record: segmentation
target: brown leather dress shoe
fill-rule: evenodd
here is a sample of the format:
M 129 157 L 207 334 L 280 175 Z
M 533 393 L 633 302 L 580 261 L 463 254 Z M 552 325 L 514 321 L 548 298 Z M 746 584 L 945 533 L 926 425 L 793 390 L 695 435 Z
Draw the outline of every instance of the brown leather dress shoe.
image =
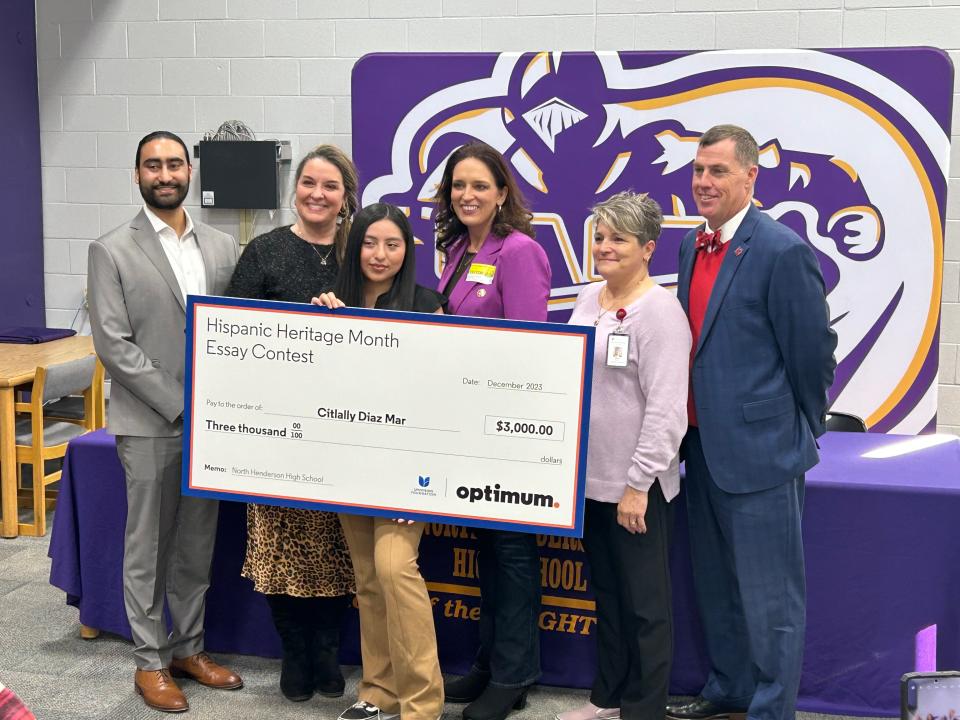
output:
M 231 690 L 242 688 L 243 684 L 241 677 L 227 668 L 216 663 L 204 651 L 185 658 L 173 658 L 170 667 L 171 672 L 174 677 L 187 677 L 211 688 Z
M 138 669 L 135 674 L 135 691 L 142 696 L 146 705 L 155 709 L 165 712 L 175 713 L 187 711 L 189 707 L 187 700 L 172 678 L 167 669 L 151 670 L 144 670 Z

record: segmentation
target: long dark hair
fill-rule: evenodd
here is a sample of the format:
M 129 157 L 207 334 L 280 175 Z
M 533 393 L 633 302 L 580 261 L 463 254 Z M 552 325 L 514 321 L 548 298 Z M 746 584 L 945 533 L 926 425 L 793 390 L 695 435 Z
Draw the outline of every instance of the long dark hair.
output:
M 483 142 L 473 141 L 458 148 L 450 157 L 446 165 L 434 200 L 437 204 L 436 228 L 437 240 L 437 249 L 446 255 L 451 244 L 466 233 L 467 229 L 457 216 L 451 205 L 453 174 L 456 165 L 465 159 L 473 158 L 483 162 L 490 172 L 498 189 L 507 189 L 507 195 L 502 206 L 494 218 L 492 233 L 501 239 L 516 229 L 532 238 L 535 234 L 531 224 L 532 216 L 520 191 L 500 152 Z
M 348 156 L 338 147 L 327 144 L 321 144 L 309 151 L 300 161 L 295 171 L 294 194 L 307 163 L 314 159 L 324 160 L 337 168 L 341 175 L 344 188 L 344 204 L 338 215 L 338 226 L 335 234 L 334 243 L 338 260 L 342 262 L 344 255 L 351 223 L 351 218 L 359 206 L 358 197 L 358 176 L 356 168 Z
M 363 290 L 366 280 L 361 266 L 360 255 L 367 230 L 372 224 L 385 219 L 391 221 L 399 228 L 405 242 L 405 256 L 400 269 L 393 279 L 392 285 L 379 305 L 381 309 L 413 310 L 416 282 L 414 236 L 407 217 L 397 206 L 385 203 L 375 203 L 362 209 L 354 216 L 334 289 L 335 295 L 349 307 L 363 307 Z

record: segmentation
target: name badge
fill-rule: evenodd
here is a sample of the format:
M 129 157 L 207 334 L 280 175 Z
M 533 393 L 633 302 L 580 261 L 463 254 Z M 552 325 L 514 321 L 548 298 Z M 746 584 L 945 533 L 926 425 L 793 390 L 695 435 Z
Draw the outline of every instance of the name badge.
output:
M 473 263 L 470 267 L 466 278 L 467 282 L 476 282 L 489 285 L 493 282 L 496 269 L 495 265 Z
M 620 368 L 627 367 L 629 354 L 629 335 L 616 333 L 611 333 L 608 337 L 606 366 Z

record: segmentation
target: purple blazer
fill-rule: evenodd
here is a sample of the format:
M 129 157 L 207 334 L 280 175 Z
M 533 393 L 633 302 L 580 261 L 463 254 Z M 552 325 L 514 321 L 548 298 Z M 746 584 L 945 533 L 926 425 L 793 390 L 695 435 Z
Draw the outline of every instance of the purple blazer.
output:
M 551 282 L 551 270 L 545 251 L 536 241 L 516 229 L 502 239 L 489 234 L 472 263 L 494 265 L 496 270 L 491 284 L 467 281 L 468 269 L 449 293 L 448 313 L 457 315 L 522 320 L 546 321 Z M 442 292 L 466 250 L 468 241 L 465 235 L 453 243 L 448 252 L 447 259 L 438 287 Z

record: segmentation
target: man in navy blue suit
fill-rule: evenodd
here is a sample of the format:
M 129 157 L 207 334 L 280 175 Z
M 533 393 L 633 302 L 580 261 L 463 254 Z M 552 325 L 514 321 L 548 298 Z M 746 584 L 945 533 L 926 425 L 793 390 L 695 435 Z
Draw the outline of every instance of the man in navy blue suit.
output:
M 689 528 L 696 594 L 710 661 L 709 679 L 696 700 L 667 705 L 667 717 L 676 720 L 736 719 L 787 720 L 794 717 L 805 634 L 805 581 L 801 526 L 805 473 L 819 461 L 815 438 L 823 433 L 828 390 L 834 377 L 836 336 L 830 327 L 823 280 L 815 255 L 801 238 L 757 209 L 752 198 L 758 171 L 758 145 L 746 129 L 720 124 L 700 137 L 691 188 L 706 226 L 690 233 L 681 244 L 677 295 L 688 316 L 693 336 L 688 432 L 684 441 Z

